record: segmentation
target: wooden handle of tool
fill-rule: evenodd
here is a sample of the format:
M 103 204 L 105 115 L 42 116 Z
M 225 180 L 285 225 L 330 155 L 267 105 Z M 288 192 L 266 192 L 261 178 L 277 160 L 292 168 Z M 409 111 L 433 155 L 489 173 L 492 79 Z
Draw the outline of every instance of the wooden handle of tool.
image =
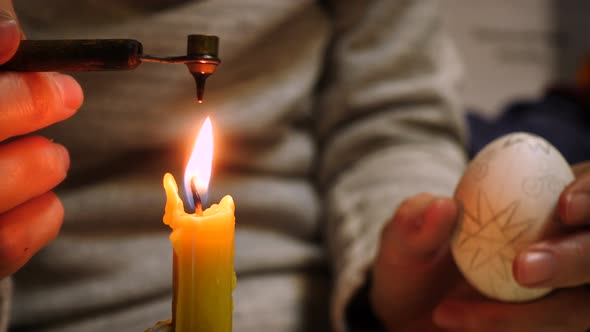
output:
M 124 70 L 134 69 L 141 63 L 140 56 L 142 52 L 142 46 L 139 41 L 130 39 L 95 39 L 93 40 L 22 40 L 16 54 L 6 63 L 0 66 L 0 71 L 12 71 L 35 72 L 57 71 L 64 72 L 87 71 Z

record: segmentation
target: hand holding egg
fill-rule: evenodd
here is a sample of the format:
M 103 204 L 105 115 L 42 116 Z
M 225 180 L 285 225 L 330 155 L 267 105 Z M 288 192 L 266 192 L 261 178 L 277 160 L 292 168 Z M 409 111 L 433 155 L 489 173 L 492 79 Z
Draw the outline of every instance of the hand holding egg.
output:
M 550 144 L 540 137 L 524 133 L 515 133 L 497 139 L 488 145 L 478 154 L 467 168 L 456 189 L 455 196 L 463 205 L 463 211 L 457 231 L 452 242 L 452 253 L 457 265 L 467 280 L 482 293 L 491 298 L 506 301 L 527 301 L 543 296 L 549 292 L 551 288 L 527 288 L 522 286 L 515 280 L 512 267 L 517 254 L 534 242 L 559 234 L 563 226 L 557 220 L 557 207 L 560 195 L 566 186 L 574 180 L 574 175 L 569 165 L 557 150 Z
M 590 233 L 583 227 L 590 223 L 590 162 L 574 167 L 574 173 L 554 147 L 540 137 L 522 133 L 516 133 L 497 139 L 480 152 L 467 169 L 457 188 L 455 197 L 463 204 L 463 212 L 451 244 L 455 261 L 468 282 L 485 295 L 499 301 L 468 297 L 446 297 L 437 305 L 433 313 L 434 324 L 446 331 L 476 332 L 519 331 L 572 332 L 587 331 L 590 327 L 590 291 L 586 285 L 590 280 Z M 554 288 L 559 289 L 543 297 Z
M 517 256 L 514 267 L 515 277 L 520 283 L 529 287 L 571 287 L 590 283 L 590 233 L 587 227 L 590 223 L 590 161 L 573 166 L 573 170 L 576 177 L 575 181 L 566 187 L 560 197 L 558 206 L 559 220 L 570 230 L 566 235 L 546 241 L 541 241 L 530 246 Z

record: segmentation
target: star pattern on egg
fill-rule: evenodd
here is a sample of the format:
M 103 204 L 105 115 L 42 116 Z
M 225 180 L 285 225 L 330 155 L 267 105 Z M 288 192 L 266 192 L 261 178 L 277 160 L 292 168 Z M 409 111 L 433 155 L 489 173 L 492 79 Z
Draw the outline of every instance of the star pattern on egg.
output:
M 500 278 L 507 281 L 511 276 L 512 262 L 516 254 L 513 244 L 530 228 L 531 219 L 518 220 L 517 215 L 520 204 L 517 199 L 496 210 L 489 201 L 485 193 L 479 192 L 477 198 L 476 211 L 464 210 L 462 230 L 457 240 L 457 245 L 467 256 L 467 269 L 476 270 L 484 266 L 490 266 L 495 275 L 489 279 Z
M 533 138 L 519 134 L 508 135 L 503 145 L 502 144 L 503 148 L 508 148 L 520 144 L 525 144 L 532 152 L 540 151 L 546 154 L 550 154 L 551 147 L 548 142 L 539 139 Z

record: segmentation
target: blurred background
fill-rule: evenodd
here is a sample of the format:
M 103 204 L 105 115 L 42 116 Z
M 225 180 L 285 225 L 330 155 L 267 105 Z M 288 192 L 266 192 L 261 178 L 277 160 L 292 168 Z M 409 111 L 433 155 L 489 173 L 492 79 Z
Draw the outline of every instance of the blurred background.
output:
M 537 97 L 550 85 L 558 82 L 573 81 L 576 71 L 590 52 L 590 1 L 582 0 L 443 0 L 444 17 L 448 28 L 458 46 L 466 71 L 463 89 L 463 96 L 467 107 L 483 114 L 493 115 L 507 103 L 515 99 Z
M 590 159 L 590 19 L 590 1 L 580 0 L 443 0 L 444 20 L 451 35 L 458 47 L 464 66 L 465 74 L 461 92 L 465 108 L 469 110 L 468 118 L 471 129 L 471 156 L 494 138 L 511 131 L 529 131 L 540 135 L 547 139 L 559 149 L 571 164 Z

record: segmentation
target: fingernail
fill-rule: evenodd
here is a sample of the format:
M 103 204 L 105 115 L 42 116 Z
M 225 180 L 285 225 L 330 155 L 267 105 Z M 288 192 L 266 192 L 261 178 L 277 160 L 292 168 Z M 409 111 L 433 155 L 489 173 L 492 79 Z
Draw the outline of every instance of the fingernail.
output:
M 83 93 L 81 88 L 77 81 L 72 77 L 68 75 L 59 74 L 52 76 L 57 85 L 60 91 L 62 97 L 62 101 L 64 105 L 67 109 L 74 111 L 80 107 L 83 101 Z
M 554 255 L 546 251 L 529 251 L 518 256 L 515 272 L 515 277 L 519 283 L 525 286 L 544 286 L 542 285 L 554 277 L 556 270 L 556 261 Z
M 66 172 L 68 169 L 69 171 L 70 162 L 70 158 L 68 150 L 62 145 L 60 144 L 54 143 L 53 145 L 57 153 L 62 160 L 63 160 Z
M 577 193 L 571 193 L 567 195 L 566 202 L 566 222 L 571 223 L 578 224 L 576 223 L 590 222 L 590 194 L 585 192 L 579 192 Z
M 458 329 L 463 327 L 464 323 L 464 319 L 465 315 L 463 306 L 456 303 L 450 302 L 445 302 L 437 307 L 434 312 L 433 316 L 433 320 L 435 324 L 439 327 L 446 329 Z
M 0 10 L 0 64 L 5 62 L 9 60 L 13 55 L 16 51 L 20 37 L 20 30 L 17 23 L 16 19 L 7 13 Z

